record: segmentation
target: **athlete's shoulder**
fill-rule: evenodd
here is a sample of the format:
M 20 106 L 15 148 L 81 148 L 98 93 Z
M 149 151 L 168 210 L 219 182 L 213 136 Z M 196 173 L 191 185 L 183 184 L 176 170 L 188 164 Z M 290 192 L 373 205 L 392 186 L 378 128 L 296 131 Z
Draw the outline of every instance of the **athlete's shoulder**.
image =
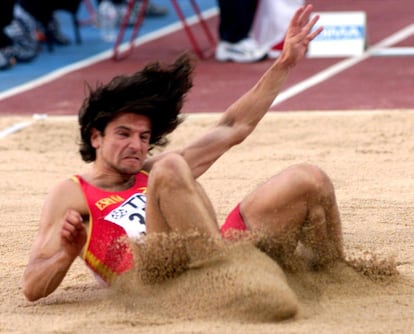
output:
M 58 193 L 77 192 L 79 189 L 79 185 L 81 181 L 81 179 L 78 175 L 74 175 L 64 179 L 57 183 L 51 188 L 50 193 L 55 193 L 60 194 Z
M 85 200 L 82 191 L 76 178 L 72 177 L 69 177 L 53 185 L 46 198 L 46 202 L 52 207 L 59 207 L 63 210 L 71 208 L 83 212 L 87 208 L 85 205 Z

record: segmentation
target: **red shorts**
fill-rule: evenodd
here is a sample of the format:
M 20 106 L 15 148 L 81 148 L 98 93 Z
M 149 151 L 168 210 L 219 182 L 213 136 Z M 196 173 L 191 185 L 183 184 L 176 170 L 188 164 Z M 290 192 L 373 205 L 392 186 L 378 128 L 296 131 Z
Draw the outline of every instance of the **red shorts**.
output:
M 240 213 L 240 202 L 230 213 L 227 217 L 224 223 L 221 228 L 221 233 L 224 238 L 229 237 L 230 233 L 226 233 L 230 230 L 245 231 L 247 231 L 247 228 Z

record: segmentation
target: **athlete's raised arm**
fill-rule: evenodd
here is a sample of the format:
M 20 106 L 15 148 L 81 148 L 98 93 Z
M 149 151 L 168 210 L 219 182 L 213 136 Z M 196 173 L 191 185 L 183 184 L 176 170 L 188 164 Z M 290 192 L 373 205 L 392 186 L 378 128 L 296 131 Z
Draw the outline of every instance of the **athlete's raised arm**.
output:
M 203 135 L 196 139 L 179 151 L 187 161 L 195 177 L 200 176 L 224 153 L 233 146 L 243 141 L 253 130 L 269 109 L 272 103 L 280 91 L 290 71 L 305 55 L 309 44 L 320 32 L 322 28 L 312 29 L 318 20 L 318 16 L 310 17 L 313 8 L 311 4 L 298 9 L 291 20 L 287 33 L 283 50 L 280 56 L 262 76 L 254 86 L 227 109 L 217 123 Z

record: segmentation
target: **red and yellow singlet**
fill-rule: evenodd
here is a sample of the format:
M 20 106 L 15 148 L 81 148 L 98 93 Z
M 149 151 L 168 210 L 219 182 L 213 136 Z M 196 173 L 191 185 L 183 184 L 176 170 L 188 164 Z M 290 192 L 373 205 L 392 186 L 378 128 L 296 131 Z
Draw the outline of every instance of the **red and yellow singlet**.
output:
M 136 175 L 135 184 L 130 188 L 126 190 L 117 192 L 109 192 L 98 188 L 88 183 L 78 175 L 72 177 L 73 180 L 79 184 L 85 196 L 88 206 L 90 212 L 88 238 L 83 255 L 82 256 L 88 266 L 101 278 L 109 285 L 115 277 L 131 269 L 133 265 L 133 255 L 127 241 L 128 237 L 135 238 L 146 232 L 145 223 L 145 210 L 148 175 L 146 172 L 142 171 Z

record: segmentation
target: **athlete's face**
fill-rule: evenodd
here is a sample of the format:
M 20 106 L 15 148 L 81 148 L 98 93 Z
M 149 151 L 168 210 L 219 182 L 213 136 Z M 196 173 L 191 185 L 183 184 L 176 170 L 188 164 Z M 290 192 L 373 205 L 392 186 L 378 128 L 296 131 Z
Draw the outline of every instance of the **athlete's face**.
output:
M 104 134 L 94 129 L 91 138 L 93 147 L 96 149 L 97 157 L 95 165 L 100 167 L 110 172 L 116 172 L 122 174 L 135 174 L 141 169 L 146 158 L 149 147 L 151 132 L 151 123 L 148 117 L 142 115 L 138 115 L 130 113 L 126 113 L 119 116 L 107 125 Z

